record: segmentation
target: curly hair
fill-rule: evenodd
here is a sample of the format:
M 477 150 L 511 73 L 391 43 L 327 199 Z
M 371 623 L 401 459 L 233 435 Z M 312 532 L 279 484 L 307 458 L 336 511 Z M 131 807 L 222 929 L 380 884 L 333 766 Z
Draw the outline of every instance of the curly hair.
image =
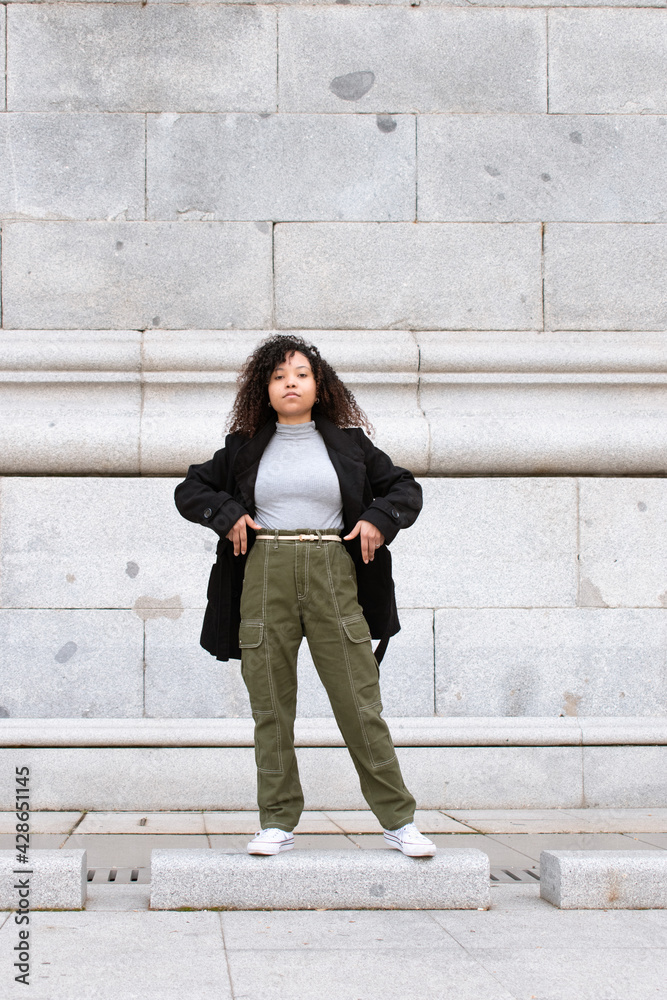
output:
M 229 430 L 252 438 L 272 416 L 268 394 L 268 385 L 273 371 L 286 357 L 291 358 L 297 350 L 309 360 L 316 383 L 318 401 L 313 408 L 313 414 L 320 413 L 328 417 L 339 428 L 361 426 L 371 435 L 373 428 L 366 415 L 330 365 L 321 356 L 317 347 L 304 341 L 300 336 L 289 334 L 276 334 L 265 339 L 246 360 L 237 379 L 238 389 L 229 422 Z

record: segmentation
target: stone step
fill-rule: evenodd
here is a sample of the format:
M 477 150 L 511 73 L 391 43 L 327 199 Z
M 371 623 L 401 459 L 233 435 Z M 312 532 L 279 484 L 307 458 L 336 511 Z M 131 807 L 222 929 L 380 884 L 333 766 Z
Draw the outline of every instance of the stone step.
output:
M 155 849 L 151 852 L 151 909 L 224 909 L 229 910 L 288 909 L 487 909 L 490 905 L 490 869 L 488 856 L 475 848 L 441 849 L 431 858 L 409 858 L 398 852 L 383 850 L 345 851 L 293 850 L 271 857 L 231 854 L 219 850 Z
M 540 856 L 540 896 L 558 907 L 564 909 L 640 909 L 667 908 L 667 851 L 581 850 L 544 850 Z
M 20 912 L 37 909 L 83 909 L 86 900 L 87 854 L 86 849 L 40 849 L 28 851 L 26 863 L 18 862 L 17 850 L 0 850 L 0 910 L 13 909 Z

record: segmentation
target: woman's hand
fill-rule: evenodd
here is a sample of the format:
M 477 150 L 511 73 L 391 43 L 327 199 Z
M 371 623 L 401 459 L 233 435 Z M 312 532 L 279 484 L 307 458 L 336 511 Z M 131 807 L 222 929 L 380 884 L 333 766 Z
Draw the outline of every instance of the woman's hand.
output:
M 234 548 L 234 554 L 236 557 L 239 553 L 245 554 L 247 550 L 247 533 L 246 526 L 249 526 L 255 530 L 262 530 L 260 525 L 255 522 L 250 515 L 245 514 L 236 522 L 226 536 L 233 544 Z
M 364 563 L 368 563 L 374 559 L 375 550 L 384 544 L 385 538 L 378 528 L 370 522 L 363 520 L 359 520 L 350 534 L 344 536 L 344 540 L 350 540 L 360 535 L 361 552 Z

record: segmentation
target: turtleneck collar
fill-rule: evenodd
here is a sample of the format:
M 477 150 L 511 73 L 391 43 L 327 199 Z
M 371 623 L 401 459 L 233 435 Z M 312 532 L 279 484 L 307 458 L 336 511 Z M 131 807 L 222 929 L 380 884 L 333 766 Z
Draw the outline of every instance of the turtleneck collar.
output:
M 316 430 L 316 422 L 312 420 L 307 422 L 296 424 L 287 424 L 276 422 L 276 434 L 292 439 L 310 437 Z

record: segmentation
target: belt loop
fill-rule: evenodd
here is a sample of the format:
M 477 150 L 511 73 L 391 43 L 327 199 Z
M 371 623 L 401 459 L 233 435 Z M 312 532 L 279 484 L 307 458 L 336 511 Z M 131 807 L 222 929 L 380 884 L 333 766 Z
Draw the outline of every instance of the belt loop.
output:
M 278 549 L 278 547 L 279 529 L 274 529 L 274 549 Z
M 322 539 L 322 531 L 320 530 L 316 530 L 316 531 L 318 538 L 317 547 L 321 549 Z

